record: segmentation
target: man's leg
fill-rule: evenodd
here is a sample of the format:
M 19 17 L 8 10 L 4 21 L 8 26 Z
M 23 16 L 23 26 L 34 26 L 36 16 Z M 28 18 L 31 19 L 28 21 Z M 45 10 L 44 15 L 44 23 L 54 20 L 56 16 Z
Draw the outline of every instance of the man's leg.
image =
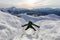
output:
M 29 28 L 28 26 L 25 30 L 29 29 Z
M 36 31 L 32 26 L 31 28 L 35 31 Z

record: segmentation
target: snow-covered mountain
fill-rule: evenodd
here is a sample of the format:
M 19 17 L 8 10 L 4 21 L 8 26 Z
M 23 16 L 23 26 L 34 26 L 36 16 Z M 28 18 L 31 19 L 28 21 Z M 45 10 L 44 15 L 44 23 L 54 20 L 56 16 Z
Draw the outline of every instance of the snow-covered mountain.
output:
M 25 13 L 29 15 L 35 15 L 39 16 L 42 15 L 55 14 L 60 16 L 60 8 L 34 8 L 32 9 L 22 8 L 10 7 L 8 8 L 0 8 L 0 11 L 5 12 L 7 12 L 14 15 L 17 14 L 25 14 Z
M 60 40 L 60 27 L 59 26 L 60 26 L 60 19 L 59 16 L 53 14 L 52 15 L 47 15 L 47 16 L 32 17 L 32 16 L 28 16 L 28 15 L 19 15 L 21 17 L 14 16 L 8 13 L 0 12 L 0 40 Z M 34 27 L 37 31 L 34 31 L 33 29 L 29 29 L 26 32 L 25 29 L 26 27 L 23 28 L 23 27 L 20 26 L 26 23 L 26 21 L 29 21 L 30 20 L 34 22 L 34 24 L 35 24 L 41 27 L 40 28 Z M 35 20 L 38 20 L 35 22 Z M 24 20 L 25 17 L 25 20 Z M 25 20 L 27 20 L 25 21 Z

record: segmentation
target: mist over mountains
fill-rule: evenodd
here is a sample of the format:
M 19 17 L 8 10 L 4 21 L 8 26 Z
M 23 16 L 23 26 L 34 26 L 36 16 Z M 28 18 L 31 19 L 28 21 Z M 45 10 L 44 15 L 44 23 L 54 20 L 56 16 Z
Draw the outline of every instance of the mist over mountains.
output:
M 60 16 L 60 8 L 33 8 L 33 9 L 21 8 L 12 7 L 8 8 L 0 8 L 0 11 L 7 12 L 14 15 L 21 14 L 33 15 L 38 16 L 42 15 L 55 14 L 59 16 Z

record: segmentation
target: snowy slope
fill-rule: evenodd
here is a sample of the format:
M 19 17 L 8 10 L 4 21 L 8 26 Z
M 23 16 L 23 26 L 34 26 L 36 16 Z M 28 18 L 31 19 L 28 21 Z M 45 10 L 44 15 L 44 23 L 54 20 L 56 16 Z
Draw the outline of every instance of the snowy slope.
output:
M 23 35 L 21 39 L 22 40 L 60 40 L 60 26 L 59 28 L 60 24 L 60 20 L 56 21 L 50 20 L 42 20 L 35 23 L 35 24 L 40 26 L 39 30 L 37 27 L 33 27 L 37 30 L 35 33 L 32 29 L 28 29 Z M 19 37 L 18 40 L 20 40 Z
M 20 26 L 25 23 L 24 19 L 19 18 L 15 16 L 11 15 L 7 13 L 0 12 L 0 40 L 12 40 L 16 37 L 14 36 L 18 36 L 19 35 L 20 37 L 23 32 L 24 31 L 22 27 Z M 22 30 L 22 31 L 21 32 L 21 30 Z
M 23 18 L 27 18 L 25 20 L 27 19 L 28 20 L 35 21 L 35 19 L 38 20 L 35 24 L 39 25 L 41 28 L 40 29 L 36 28 L 34 28 L 38 31 L 35 32 L 30 29 L 26 31 L 28 32 L 26 33 L 32 33 L 30 34 L 24 35 L 22 39 L 22 40 L 26 40 L 24 39 L 29 40 L 29 39 L 32 40 L 60 40 L 60 35 L 59 37 L 60 33 L 60 26 L 59 28 L 60 24 L 60 16 L 58 16 L 54 14 L 49 14 L 51 15 L 37 17 L 27 16 L 29 15 L 24 15 L 20 16 Z M 31 30 L 31 32 L 28 31 Z M 31 20 L 31 19 L 32 19 L 33 20 Z M 40 21 L 39 22 L 39 20 L 40 20 Z M 34 35 L 33 36 L 33 34 L 34 34 Z
M 39 25 L 41 28 L 39 29 L 36 28 L 37 31 L 35 32 L 33 31 L 32 32 L 28 32 L 28 31 L 31 30 L 30 28 L 27 32 L 29 33 L 33 33 L 33 34 L 30 34 L 30 35 L 28 34 L 23 36 L 22 40 L 25 40 L 26 39 L 26 40 L 29 40 L 30 39 L 30 40 L 60 40 L 60 27 L 59 26 L 60 26 L 60 16 L 58 16 L 54 14 L 51 14 L 46 16 L 40 16 L 40 17 L 32 17 L 33 16 L 23 15 L 21 17 L 24 18 L 25 20 L 31 20 L 32 19 L 32 21 L 38 21 L 35 24 Z M 35 20 L 35 19 L 37 19 Z M 25 18 L 26 18 L 26 19 Z M 39 21 L 40 20 L 40 21 Z M 34 34 L 34 35 L 33 35 Z
M 28 29 L 27 31 L 24 30 L 25 29 L 25 27 L 24 28 L 20 26 L 26 23 L 25 20 L 21 18 L 18 18 L 18 17 L 12 15 L 7 13 L 0 12 L 0 40 L 60 40 L 60 27 L 59 26 L 60 26 L 60 20 L 59 17 L 55 16 L 55 17 L 53 17 L 49 15 L 49 16 L 32 17 L 32 16 L 28 16 L 31 17 L 33 19 L 33 18 L 38 18 L 38 19 L 41 18 L 42 19 L 36 22 L 34 22 L 37 25 L 40 26 L 40 28 L 34 27 L 37 31 L 34 31 L 33 29 Z M 55 20 L 52 20 L 52 19 L 55 19 Z M 28 21 L 29 19 L 27 19 Z M 47 18 L 47 19 L 46 18 Z M 58 18 L 58 19 L 57 18 Z M 46 20 L 45 19 L 46 19 Z M 49 19 L 49 20 L 48 20 Z M 33 21 L 34 21 L 34 20 Z
M 38 40 L 60 40 L 60 20 L 58 21 L 46 20 L 42 20 L 44 21 L 39 21 L 35 24 L 40 25 L 40 30 L 38 36 L 39 36 Z
M 39 30 L 37 27 L 33 27 L 38 31 L 35 32 L 32 30 L 31 29 L 27 30 L 26 35 L 25 33 L 21 39 L 22 40 L 60 40 L 60 26 L 59 28 L 60 24 L 60 20 L 56 21 L 50 20 L 42 20 L 35 23 L 35 24 L 40 26 Z

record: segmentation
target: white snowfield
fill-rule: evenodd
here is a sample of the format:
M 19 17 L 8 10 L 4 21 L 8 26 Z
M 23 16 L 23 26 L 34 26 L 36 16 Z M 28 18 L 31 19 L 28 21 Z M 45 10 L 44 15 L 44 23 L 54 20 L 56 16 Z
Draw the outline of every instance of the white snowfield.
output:
M 58 21 L 47 20 L 43 20 L 38 22 L 35 24 L 40 25 L 40 30 L 38 36 L 39 34 L 39 38 L 37 39 L 42 40 L 60 40 L 60 20 Z
M 60 40 L 60 20 L 42 20 L 35 22 L 35 24 L 40 26 L 40 28 L 34 27 L 37 31 L 32 30 L 34 29 L 28 29 L 27 31 L 23 30 L 27 27 L 22 28 L 24 27 L 22 27 L 20 26 L 26 23 L 26 21 L 24 19 L 20 18 L 17 17 L 7 13 L 0 12 L 0 40 Z
M 20 37 L 22 33 L 20 32 L 23 32 L 23 28 L 20 26 L 25 23 L 24 19 L 19 18 L 10 14 L 6 13 L 0 12 L 0 40 L 13 40 L 15 37 L 16 36 L 20 35 Z

